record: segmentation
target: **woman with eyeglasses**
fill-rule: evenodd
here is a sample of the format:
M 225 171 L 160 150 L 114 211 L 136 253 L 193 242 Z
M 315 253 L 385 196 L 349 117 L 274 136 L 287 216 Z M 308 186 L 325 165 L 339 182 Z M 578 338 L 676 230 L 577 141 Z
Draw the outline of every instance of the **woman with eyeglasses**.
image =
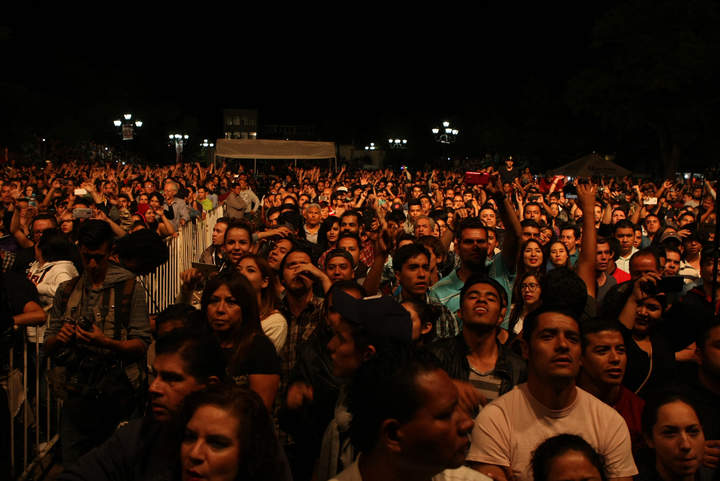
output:
M 521 275 L 515 283 L 514 290 L 512 298 L 514 302 L 512 306 L 509 321 L 509 332 L 511 337 L 520 336 L 522 332 L 524 320 L 528 314 L 539 307 L 541 303 L 541 297 L 542 291 L 541 286 L 544 275 L 538 271 L 528 271 Z

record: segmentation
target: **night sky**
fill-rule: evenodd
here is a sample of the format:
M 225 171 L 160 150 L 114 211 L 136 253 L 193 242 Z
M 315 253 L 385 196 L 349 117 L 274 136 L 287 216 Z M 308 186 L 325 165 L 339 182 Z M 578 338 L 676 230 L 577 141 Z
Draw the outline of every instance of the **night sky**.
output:
M 669 22 L 696 35 L 707 51 L 720 44 L 696 24 L 706 13 L 690 12 L 686 21 L 673 12 L 644 16 L 644 8 L 662 3 L 634 0 L 629 11 L 622 1 L 593 6 L 483 5 L 461 11 L 450 5 L 400 7 L 354 4 L 333 10 L 305 5 L 301 10 L 277 4 L 257 8 L 240 5 L 235 9 L 207 2 L 188 10 L 179 3 L 150 8 L 150 2 L 80 7 L 25 5 L 10 6 L 0 22 L 0 52 L 5 67 L 0 82 L 0 99 L 7 114 L 0 121 L 0 145 L 19 146 L 31 133 L 66 139 L 91 138 L 106 142 L 117 141 L 112 119 L 129 110 L 145 121 L 144 142 L 158 144 L 170 129 L 183 128 L 196 137 L 215 137 L 220 134 L 222 108 L 259 108 L 261 122 L 315 124 L 320 139 L 361 144 L 395 135 L 410 138 L 419 158 L 433 143 L 428 129 L 446 117 L 462 130 L 456 152 L 474 155 L 484 152 L 512 153 L 550 166 L 596 149 L 651 161 L 662 157 L 657 137 L 646 118 L 652 115 L 669 117 L 666 112 L 648 113 L 645 103 L 627 107 L 641 111 L 643 115 L 623 114 L 626 99 L 618 98 L 611 114 L 606 114 L 596 91 L 577 93 L 577 79 L 604 64 L 612 71 L 628 46 L 604 44 L 603 24 L 618 30 L 618 41 L 643 42 L 629 37 L 641 20 L 650 39 L 667 31 Z M 711 125 L 701 112 L 702 138 L 679 138 L 685 160 L 708 154 L 716 147 Z M 670 85 L 669 95 L 693 89 L 692 81 L 713 84 L 718 72 L 716 63 L 702 68 L 708 75 L 692 74 L 687 86 Z M 647 90 L 662 99 L 662 93 L 645 81 L 625 87 L 632 98 L 635 90 Z M 687 2 L 699 9 L 715 9 L 715 1 Z M 617 71 L 614 77 L 624 81 L 627 72 Z M 692 118 L 682 128 L 691 131 Z

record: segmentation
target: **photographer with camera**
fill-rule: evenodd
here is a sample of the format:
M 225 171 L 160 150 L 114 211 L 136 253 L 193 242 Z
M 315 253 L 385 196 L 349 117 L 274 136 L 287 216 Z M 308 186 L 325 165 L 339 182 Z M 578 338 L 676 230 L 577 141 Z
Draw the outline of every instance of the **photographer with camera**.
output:
M 61 433 L 63 461 L 67 463 L 77 460 L 83 454 L 104 441 L 115 429 L 118 423 L 130 417 L 138 410 L 144 377 L 142 367 L 147 346 L 151 340 L 147 306 L 142 288 L 135 280 L 135 274 L 109 261 L 114 232 L 106 222 L 93 219 L 84 222 L 79 231 L 79 247 L 84 270 L 82 275 L 64 283 L 58 288 L 50 314 L 50 323 L 46 335 L 46 351 L 55 358 L 54 382 L 56 389 L 64 398 Z

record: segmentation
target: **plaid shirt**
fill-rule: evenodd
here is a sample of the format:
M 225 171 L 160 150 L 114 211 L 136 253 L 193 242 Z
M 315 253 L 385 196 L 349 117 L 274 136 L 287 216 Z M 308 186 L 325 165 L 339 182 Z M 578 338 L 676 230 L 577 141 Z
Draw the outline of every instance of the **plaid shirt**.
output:
M 436 338 L 451 338 L 457 336 L 461 331 L 460 327 L 456 319 L 449 310 L 442 302 L 426 293 L 425 298 L 426 303 L 436 308 L 440 313 L 435 323 Z M 400 286 L 394 292 L 393 297 L 399 302 L 403 302 L 402 289 Z

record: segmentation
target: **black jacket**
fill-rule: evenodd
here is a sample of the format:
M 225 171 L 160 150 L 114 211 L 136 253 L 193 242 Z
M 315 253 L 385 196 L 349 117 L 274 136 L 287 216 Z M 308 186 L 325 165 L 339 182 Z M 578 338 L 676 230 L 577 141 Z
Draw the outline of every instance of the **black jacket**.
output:
M 467 356 L 470 352 L 462 333 L 455 337 L 434 342 L 429 347 L 430 351 L 438 358 L 442 366 L 451 378 L 466 381 L 470 379 L 470 367 Z M 499 395 L 504 394 L 509 391 L 516 385 L 526 381 L 527 373 L 527 366 L 525 361 L 505 346 L 498 342 L 499 356 L 492 374 L 502 379 Z

